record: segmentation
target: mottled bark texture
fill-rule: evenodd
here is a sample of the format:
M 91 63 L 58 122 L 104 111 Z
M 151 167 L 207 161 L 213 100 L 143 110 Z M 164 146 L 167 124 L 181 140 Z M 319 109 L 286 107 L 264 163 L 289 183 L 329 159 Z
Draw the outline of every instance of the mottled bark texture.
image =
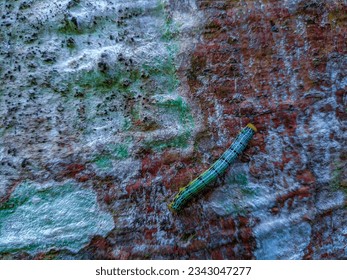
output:
M 200 0 L 146 0 L 120 1 L 62 0 L 18 1 L 0 1 L 0 258 L 7 259 L 259 259 L 342 259 L 347 257 L 346 161 L 347 117 L 347 3 L 343 0 L 287 0 L 283 1 L 265 0 L 214 1 Z M 172 214 L 167 207 L 178 190 L 203 171 L 221 155 L 241 128 L 251 121 L 259 130 L 241 157 L 210 189 L 193 202 L 178 215 Z

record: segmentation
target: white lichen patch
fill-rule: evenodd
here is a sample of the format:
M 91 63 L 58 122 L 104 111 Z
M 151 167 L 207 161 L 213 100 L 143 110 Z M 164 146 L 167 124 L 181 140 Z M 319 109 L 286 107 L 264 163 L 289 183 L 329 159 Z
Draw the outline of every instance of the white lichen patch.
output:
M 46 252 L 52 249 L 65 249 L 76 252 L 88 244 L 92 237 L 96 235 L 104 236 L 114 228 L 114 222 L 111 215 L 102 211 L 99 207 L 96 200 L 96 194 L 90 190 L 80 188 L 67 184 L 59 186 L 55 185 L 36 185 L 32 183 L 24 183 L 19 186 L 15 190 L 8 201 L 0 207 L 0 253 L 25 252 L 32 254 L 39 252 Z
M 302 223 L 289 225 L 285 227 L 275 227 L 260 239 L 259 239 L 258 249 L 254 252 L 257 259 L 275 260 L 278 259 L 300 259 L 303 257 L 305 248 L 307 247 L 310 241 L 311 231 L 311 227 L 308 223 L 304 222 Z

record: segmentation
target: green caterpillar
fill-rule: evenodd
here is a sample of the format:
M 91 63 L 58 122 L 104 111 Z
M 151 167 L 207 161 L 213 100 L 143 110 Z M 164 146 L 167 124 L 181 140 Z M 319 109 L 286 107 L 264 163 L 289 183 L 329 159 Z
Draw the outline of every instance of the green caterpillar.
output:
M 242 129 L 232 144 L 212 166 L 194 180 L 189 183 L 186 187 L 180 189 L 178 193 L 175 197 L 171 204 L 169 205 L 169 209 L 176 212 L 182 209 L 182 208 L 192 197 L 196 195 L 201 191 L 211 182 L 216 179 L 219 175 L 223 174 L 230 164 L 240 155 L 247 145 L 257 130 L 253 124 L 249 123 L 246 127 Z

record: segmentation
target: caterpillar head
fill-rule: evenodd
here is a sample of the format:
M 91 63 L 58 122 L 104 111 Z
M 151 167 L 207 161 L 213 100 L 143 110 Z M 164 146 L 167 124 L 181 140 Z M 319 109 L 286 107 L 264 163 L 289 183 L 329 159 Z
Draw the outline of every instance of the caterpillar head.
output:
M 251 129 L 255 132 L 257 132 L 257 128 L 251 123 L 248 123 L 246 127 L 250 128 Z

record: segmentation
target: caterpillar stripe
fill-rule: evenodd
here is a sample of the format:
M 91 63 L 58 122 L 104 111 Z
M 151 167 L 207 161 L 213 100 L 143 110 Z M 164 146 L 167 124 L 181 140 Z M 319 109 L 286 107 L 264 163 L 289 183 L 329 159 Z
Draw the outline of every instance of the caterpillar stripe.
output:
M 230 164 L 240 155 L 247 145 L 257 130 L 253 124 L 249 123 L 246 127 L 242 129 L 234 141 L 231 145 L 213 165 L 194 180 L 189 183 L 186 187 L 180 189 L 178 193 L 173 200 L 169 207 L 173 211 L 178 211 L 182 209 L 190 199 L 206 188 L 207 185 L 214 180 L 220 175 L 223 174 Z

